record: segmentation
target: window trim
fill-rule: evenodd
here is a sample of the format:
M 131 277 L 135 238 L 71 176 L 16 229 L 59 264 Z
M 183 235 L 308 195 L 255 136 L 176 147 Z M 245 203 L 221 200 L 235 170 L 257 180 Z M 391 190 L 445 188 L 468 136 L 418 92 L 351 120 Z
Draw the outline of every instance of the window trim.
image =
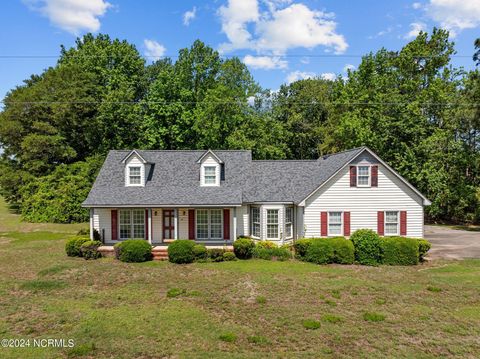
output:
M 384 236 L 399 236 L 400 234 L 400 211 L 396 210 L 387 210 L 385 211 L 384 212 Z M 395 222 L 388 222 L 389 223 L 396 223 L 396 232 L 394 233 L 388 233 L 387 235 L 386 227 L 387 229 L 387 212 L 393 212 L 397 214 L 397 221 Z
M 266 239 L 269 240 L 277 240 L 281 239 L 280 230 L 280 209 L 276 208 L 267 208 L 266 211 L 266 222 L 265 220 L 266 226 Z M 277 237 L 269 237 L 268 234 L 268 228 L 269 224 L 268 217 L 268 211 L 276 211 L 277 213 L 277 224 L 276 222 L 277 230 Z M 270 224 L 272 226 L 276 224 Z
M 199 209 L 195 209 L 195 234 L 196 240 L 201 241 L 222 241 L 224 237 L 224 232 L 223 223 L 224 225 L 223 210 L 220 208 L 209 208 L 211 209 L 203 208 L 197 208 Z M 207 213 L 207 232 L 208 234 L 206 238 L 200 238 L 198 235 L 198 212 L 201 211 L 206 211 Z M 211 229 L 212 225 L 211 218 L 212 218 L 211 213 L 213 211 L 220 211 L 220 223 L 215 223 L 220 225 L 221 235 L 219 238 L 213 238 L 211 235 Z
M 371 187 L 371 169 L 372 165 L 368 164 L 360 164 L 356 165 L 356 186 L 359 187 L 368 188 L 366 187 Z M 360 167 L 367 167 L 368 171 L 368 184 L 360 184 L 359 177 L 365 177 L 365 175 L 360 175 Z
M 330 237 L 343 236 L 344 234 L 344 212 L 342 211 L 328 211 L 327 214 L 327 236 Z M 340 213 L 340 233 L 331 233 L 330 228 L 331 221 L 330 220 L 330 214 L 332 213 Z
M 203 181 L 205 186 L 213 186 L 217 185 L 217 166 L 213 165 L 207 165 L 203 166 Z M 214 174 L 213 177 L 213 182 L 211 183 L 207 183 L 207 174 L 206 175 L 207 169 L 213 169 Z M 213 176 L 209 175 L 208 177 L 210 178 Z
M 294 207 L 292 206 L 286 206 L 285 209 L 284 223 L 285 225 L 285 238 L 288 239 L 293 238 L 293 232 L 294 214 Z M 289 222 L 287 222 L 287 211 L 290 210 L 291 210 L 291 221 Z M 290 235 L 287 235 L 287 226 L 289 225 L 291 226 L 291 230 Z
M 251 236 L 254 238 L 261 238 L 261 234 L 262 230 L 261 225 L 261 207 L 257 206 L 252 206 L 250 209 L 250 226 Z M 254 222 L 254 218 L 253 213 L 254 209 L 258 211 L 258 222 Z M 258 224 L 258 226 L 259 232 L 257 237 L 256 235 L 255 237 L 253 227 L 254 229 L 254 224 Z
M 135 164 L 136 165 L 129 165 L 126 167 L 127 175 L 127 186 L 143 186 L 142 166 L 143 165 L 139 165 Z M 139 183 L 132 183 L 131 180 L 132 175 L 130 174 L 131 170 L 131 169 L 138 168 L 140 172 L 138 176 L 136 175 L 133 177 L 139 177 L 140 180 Z
M 118 213 L 117 230 L 119 240 L 136 239 L 140 239 L 140 237 L 134 237 L 134 226 L 139 226 L 139 223 L 134 223 L 134 211 L 138 211 L 142 212 L 143 216 L 142 225 L 144 234 L 143 239 L 147 240 L 146 239 L 147 228 L 146 227 L 145 213 L 145 209 L 141 208 L 131 208 L 127 209 L 123 208 L 124 209 L 119 209 Z M 121 225 L 128 225 L 130 228 L 130 233 L 129 237 L 122 237 L 121 229 Z M 129 212 L 130 220 L 128 224 L 121 222 L 121 212 Z

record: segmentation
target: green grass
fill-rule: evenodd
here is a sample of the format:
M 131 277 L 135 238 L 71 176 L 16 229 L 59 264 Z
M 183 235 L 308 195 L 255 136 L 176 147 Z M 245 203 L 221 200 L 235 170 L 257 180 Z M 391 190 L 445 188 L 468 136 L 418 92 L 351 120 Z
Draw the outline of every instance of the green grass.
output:
M 0 338 L 73 338 L 76 344 L 74 348 L 0 348 L 0 357 L 17 358 L 122 357 L 126 358 L 187 357 L 228 358 L 233 356 L 241 358 L 310 357 L 341 358 L 399 358 L 476 357 L 480 351 L 480 260 L 450 261 L 434 261 L 412 267 L 379 266 L 369 267 L 332 265 L 322 266 L 297 261 L 275 262 L 256 260 L 185 265 L 180 266 L 165 262 L 129 264 L 106 258 L 93 261 L 67 257 L 64 252 L 65 239 L 79 231 L 80 225 L 25 224 L 2 207 L 0 203 Z M 441 292 L 433 292 L 430 288 L 441 288 Z

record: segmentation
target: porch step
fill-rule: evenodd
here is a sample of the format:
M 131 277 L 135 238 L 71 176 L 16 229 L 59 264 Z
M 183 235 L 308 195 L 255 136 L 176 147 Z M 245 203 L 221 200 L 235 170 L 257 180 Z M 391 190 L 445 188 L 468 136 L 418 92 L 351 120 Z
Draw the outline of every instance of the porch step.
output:
M 157 246 L 152 249 L 152 252 L 153 260 L 168 260 L 168 251 L 167 247 L 161 247 Z

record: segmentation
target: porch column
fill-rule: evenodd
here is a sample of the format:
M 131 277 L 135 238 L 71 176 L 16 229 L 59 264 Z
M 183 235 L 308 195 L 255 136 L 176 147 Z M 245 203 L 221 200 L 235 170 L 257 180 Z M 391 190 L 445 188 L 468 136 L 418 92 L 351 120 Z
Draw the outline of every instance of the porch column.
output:
M 152 229 L 152 208 L 149 208 L 148 211 L 148 226 L 147 230 L 148 236 L 147 235 L 149 243 L 152 244 L 152 234 L 153 236 Z
M 235 241 L 237 237 L 237 209 L 235 206 L 233 209 L 233 236 L 232 241 Z
M 177 240 L 178 238 L 178 208 L 175 208 L 174 211 L 174 239 Z
M 94 209 L 92 208 L 90 208 L 89 215 L 90 234 L 90 238 L 92 241 L 94 237 L 93 236 L 94 225 L 93 221 L 94 213 Z

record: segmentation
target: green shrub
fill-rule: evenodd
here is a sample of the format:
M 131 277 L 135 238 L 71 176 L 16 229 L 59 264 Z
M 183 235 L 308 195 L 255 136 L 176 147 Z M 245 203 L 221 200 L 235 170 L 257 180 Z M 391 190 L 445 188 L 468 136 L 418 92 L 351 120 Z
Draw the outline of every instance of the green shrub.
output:
M 382 237 L 381 241 L 382 263 L 389 265 L 414 265 L 418 264 L 419 256 L 419 250 L 418 241 L 412 238 L 400 237 L 395 236 L 393 237 Z
M 194 252 L 195 242 L 191 240 L 176 240 L 168 246 L 168 253 L 169 261 L 173 263 L 182 264 L 191 263 L 195 260 L 195 256 Z
M 419 259 L 420 262 L 422 262 L 425 260 L 424 258 L 427 253 L 430 249 L 431 247 L 431 243 L 428 241 L 424 239 L 417 239 L 418 243 Z
M 257 241 L 256 243 L 256 247 L 269 249 L 273 249 L 278 247 L 277 244 L 271 241 L 266 240 L 264 241 Z
M 221 262 L 225 259 L 224 258 L 223 256 L 225 252 L 223 249 L 217 248 L 212 248 L 207 250 L 208 256 L 209 259 L 213 262 Z
M 350 238 L 353 243 L 355 251 L 355 259 L 358 263 L 366 265 L 378 265 L 381 259 L 380 238 L 377 233 L 371 230 L 367 229 L 361 229 L 354 232 Z
M 255 244 L 253 240 L 249 238 L 245 237 L 240 237 L 233 243 L 234 251 L 234 252 L 237 258 L 242 259 L 249 259 L 252 257 L 254 248 L 255 248 Z
M 312 240 L 311 244 L 307 248 L 306 255 L 305 253 L 304 259 L 305 261 L 314 263 L 318 264 L 322 264 L 333 263 L 334 257 L 334 251 L 333 247 L 332 242 L 327 239 L 323 238 L 317 238 Z
M 312 330 L 319 329 L 321 325 L 319 321 L 308 319 L 302 322 L 303 327 L 307 329 Z
M 237 258 L 233 252 L 227 252 L 223 253 L 223 260 L 226 261 L 233 261 L 237 260 Z
M 355 259 L 354 248 L 352 241 L 349 240 L 344 237 L 336 237 L 327 239 L 331 242 L 334 253 L 333 256 L 333 262 L 340 264 L 353 264 Z
M 269 260 L 275 260 L 284 261 L 289 260 L 292 256 L 291 252 L 288 246 L 275 247 L 271 248 L 263 246 L 264 247 L 258 245 L 254 249 L 253 253 L 253 257 L 260 259 Z
M 65 249 L 67 256 L 74 257 L 80 257 L 82 256 L 81 249 L 82 244 L 91 240 L 87 237 L 83 236 L 76 236 L 71 238 L 66 242 Z
M 194 259 L 197 261 L 203 261 L 207 259 L 207 249 L 205 245 L 201 244 L 195 244 L 193 247 L 193 251 Z
M 293 246 L 294 246 L 295 253 L 297 257 L 297 258 L 302 259 L 306 254 L 308 248 L 311 244 L 312 243 L 312 239 L 308 239 L 304 238 L 305 239 L 300 239 L 295 241 Z
M 101 257 L 101 253 L 97 249 L 103 244 L 99 241 L 86 241 L 88 242 L 84 242 L 81 246 L 81 251 L 82 255 L 86 260 L 93 259 L 97 259 Z
M 152 247 L 146 240 L 142 239 L 130 239 L 119 243 L 115 244 L 115 249 L 116 257 L 120 260 L 124 262 L 144 262 L 152 259 Z

